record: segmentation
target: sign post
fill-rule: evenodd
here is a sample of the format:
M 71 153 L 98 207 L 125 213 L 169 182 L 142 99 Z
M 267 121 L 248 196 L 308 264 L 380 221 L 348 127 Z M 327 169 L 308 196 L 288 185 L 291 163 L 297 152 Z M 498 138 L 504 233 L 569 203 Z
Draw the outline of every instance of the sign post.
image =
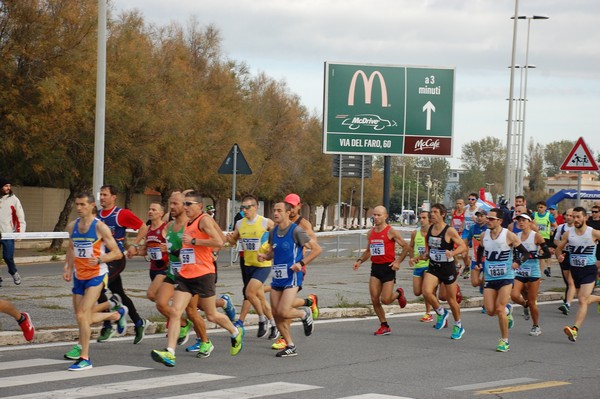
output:
M 581 202 L 581 190 L 582 172 L 587 171 L 598 171 L 598 166 L 591 153 L 587 145 L 583 139 L 583 137 L 580 137 L 575 144 L 560 167 L 560 170 L 565 171 L 578 171 L 577 206 L 580 206 Z

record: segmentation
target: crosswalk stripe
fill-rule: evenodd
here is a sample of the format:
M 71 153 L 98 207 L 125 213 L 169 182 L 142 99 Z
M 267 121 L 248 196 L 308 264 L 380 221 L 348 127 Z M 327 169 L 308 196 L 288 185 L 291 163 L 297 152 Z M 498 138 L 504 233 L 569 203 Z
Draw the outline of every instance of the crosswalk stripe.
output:
M 51 365 L 68 363 L 72 362 L 70 361 L 51 359 L 35 358 L 35 359 L 12 361 L 4 362 L 0 363 L 0 371 L 21 368 L 33 367 Z
M 223 399 L 249 399 L 272 395 L 279 395 L 316 389 L 321 389 L 322 387 L 318 386 L 281 382 L 275 382 L 271 383 L 236 387 L 205 392 L 201 392 L 185 395 L 180 395 L 162 398 L 163 399 L 212 399 L 216 398 Z
M 208 382 L 218 380 L 234 378 L 230 376 L 200 373 L 187 373 L 189 374 L 171 375 L 164 377 L 157 377 L 114 383 L 102 384 L 90 386 L 84 386 L 76 388 L 43 392 L 13 396 L 3 399 L 72 399 L 88 397 L 115 395 L 120 396 L 125 393 L 159 388 L 171 386 L 179 386 L 188 384 Z M 86 370 L 81 373 L 87 373 Z
M 1 378 L 0 379 L 0 387 L 11 387 L 24 385 L 28 385 L 45 382 L 60 381 L 82 378 L 89 377 L 95 377 L 105 375 L 118 374 L 146 370 L 150 368 L 119 365 L 96 367 L 88 370 L 76 371 L 61 371 L 23 375 L 19 375 Z
M 465 385 L 450 387 L 446 388 L 446 389 L 459 391 L 476 390 L 497 387 L 527 383 L 536 381 L 540 381 L 538 379 L 528 378 L 516 378 L 514 379 L 500 380 L 474 384 Z
M 530 384 L 511 386 L 493 389 L 487 390 L 481 390 L 474 393 L 477 394 L 482 394 L 501 395 L 504 393 L 518 392 L 537 389 L 541 389 L 554 387 L 559 386 L 568 385 L 572 384 L 570 382 L 560 381 L 545 381 L 543 382 Z
M 412 398 L 404 397 L 389 395 L 370 393 L 367 394 L 357 395 L 341 398 L 339 399 L 414 399 Z

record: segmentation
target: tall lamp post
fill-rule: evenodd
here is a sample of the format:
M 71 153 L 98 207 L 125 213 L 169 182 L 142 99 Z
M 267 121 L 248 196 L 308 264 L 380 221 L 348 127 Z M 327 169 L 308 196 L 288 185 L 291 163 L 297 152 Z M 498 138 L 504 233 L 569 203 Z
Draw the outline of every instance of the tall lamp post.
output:
M 515 4 L 513 28 L 513 35 L 511 59 L 510 81 L 509 86 L 509 104 L 508 113 L 506 155 L 505 174 L 504 185 L 505 185 L 506 197 L 511 202 L 514 196 L 513 189 L 514 185 L 511 179 L 511 161 L 512 139 L 513 106 L 514 90 L 514 74 L 515 58 L 517 34 L 518 1 L 519 0 L 515 0 Z

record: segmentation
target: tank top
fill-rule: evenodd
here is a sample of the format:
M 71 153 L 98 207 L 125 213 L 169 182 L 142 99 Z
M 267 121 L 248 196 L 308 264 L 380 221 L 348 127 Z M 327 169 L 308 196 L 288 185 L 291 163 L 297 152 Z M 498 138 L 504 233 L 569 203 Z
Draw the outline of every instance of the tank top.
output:
M 180 251 L 180 258 L 182 265 L 179 275 L 187 279 L 197 278 L 209 274 L 215 274 L 215 269 L 211 247 L 187 244 L 182 243 L 182 247 Z M 184 233 L 196 239 L 208 239 L 211 237 L 200 230 L 199 225 L 201 219 L 207 215 L 203 213 L 194 220 L 190 222 L 185 226 Z
M 508 230 L 504 227 L 496 239 L 491 239 L 491 230 L 485 230 L 483 237 L 483 245 L 485 249 L 484 275 L 485 281 L 489 281 L 509 279 L 514 279 L 514 270 L 512 269 L 513 257 L 513 253 L 512 249 L 507 242 L 507 238 Z
M 242 219 L 238 229 L 244 253 L 244 262 L 245 266 L 264 267 L 270 267 L 272 264 L 271 260 L 260 262 L 257 256 L 260 248 L 264 243 L 268 241 L 269 236 L 268 229 L 268 220 L 262 216 L 258 215 L 254 221 L 250 221 L 246 218 Z
M 571 267 L 582 267 L 595 266 L 596 262 L 596 242 L 592 236 L 593 228 L 586 225 L 586 229 L 582 235 L 576 234 L 576 229 L 573 229 L 569 232 L 567 250 L 566 250 L 569 254 Z
M 450 226 L 446 225 L 437 236 L 432 233 L 434 225 L 429 228 L 427 235 L 427 241 L 429 249 L 429 267 L 440 267 L 446 264 L 454 262 L 454 258 L 449 258 L 445 255 L 447 250 L 453 251 L 454 247 L 454 242 L 449 243 L 445 241 L 445 235 Z
M 89 265 L 88 260 L 91 258 L 97 258 L 106 253 L 104 244 L 101 238 L 97 234 L 96 227 L 98 219 L 93 220 L 88 230 L 83 233 L 79 231 L 79 227 L 80 217 L 75 222 L 71 237 L 73 243 L 74 255 L 74 266 L 76 278 L 80 280 L 88 280 L 108 273 L 108 267 L 106 263 L 102 263 L 98 265 Z
M 280 228 L 277 224 L 273 230 L 272 238 L 273 256 L 273 272 L 272 276 L 273 282 L 273 286 L 281 286 L 294 285 L 301 281 L 302 276 L 302 272 L 295 272 L 291 270 L 292 265 L 303 259 L 302 248 L 294 239 L 294 231 L 299 225 L 292 223 L 285 235 L 280 237 L 278 233 Z
M 426 242 L 425 237 L 421 233 L 419 228 L 416 232 L 414 240 L 413 255 L 415 257 L 422 255 L 426 252 Z M 428 267 L 430 261 L 426 260 L 421 260 L 414 265 L 414 269 L 419 269 Z
M 174 231 L 173 228 L 174 224 L 172 224 L 168 227 L 165 240 L 167 245 L 169 266 L 168 267 L 167 274 L 172 280 L 175 275 L 179 274 L 181 267 L 181 261 L 178 255 L 174 255 L 173 252 L 177 253 L 181 249 L 182 245 L 182 237 L 185 229 L 185 225 L 178 231 Z
M 550 239 L 551 233 L 550 211 L 549 213 L 547 210 L 544 216 L 540 216 L 538 212 L 534 212 L 534 220 L 538 227 L 539 232 L 544 239 Z
M 369 247 L 372 262 L 378 264 L 385 264 L 392 263 L 395 259 L 395 241 L 388 238 L 388 233 L 392 226 L 388 225 L 381 231 L 379 233 L 372 229 L 369 236 Z
M 150 260 L 150 270 L 160 271 L 161 270 L 165 270 L 168 266 L 168 253 L 162 253 L 160 246 L 161 244 L 167 242 L 163 236 L 163 231 L 167 223 L 165 222 L 155 229 L 149 228 L 146 235 L 146 249 L 147 255 Z
M 475 214 L 479 209 L 477 206 L 474 211 L 470 211 L 470 206 L 466 208 L 465 208 L 463 216 L 464 216 L 464 230 L 468 230 L 476 223 L 475 220 Z
M 116 242 L 121 252 L 125 252 L 124 244 L 126 236 L 126 228 L 118 224 L 118 215 L 121 210 L 122 209 L 118 207 L 114 207 L 110 213 L 106 216 L 102 216 L 102 211 L 98 212 L 98 219 L 105 223 L 109 227 Z
M 452 225 L 456 230 L 460 232 L 462 230 L 462 226 L 465 221 L 465 211 L 463 208 L 463 213 L 459 215 L 456 212 L 456 210 L 453 210 L 452 217 Z
M 515 275 L 522 277 L 530 277 L 537 278 L 541 277 L 540 264 L 539 259 L 529 259 L 520 265 L 519 269 L 515 270 Z M 536 234 L 534 231 L 530 231 L 528 236 L 524 241 L 522 237 L 523 232 L 519 232 L 517 235 L 526 249 L 528 250 L 531 255 L 536 256 L 539 250 L 538 244 L 535 244 L 535 238 Z

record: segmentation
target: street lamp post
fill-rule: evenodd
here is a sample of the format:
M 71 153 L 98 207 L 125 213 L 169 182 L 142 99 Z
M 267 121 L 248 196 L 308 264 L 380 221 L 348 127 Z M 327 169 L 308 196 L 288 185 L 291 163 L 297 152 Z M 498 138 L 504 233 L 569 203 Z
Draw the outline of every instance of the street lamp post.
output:
M 517 34 L 518 1 L 519 0 L 515 0 L 515 4 L 513 30 L 512 52 L 511 59 L 510 81 L 509 86 L 509 106 L 508 113 L 507 136 L 506 156 L 505 175 L 504 183 L 507 199 L 512 200 L 514 195 L 511 188 L 515 186 L 511 183 L 511 160 L 512 138 L 513 105 L 514 91 L 514 74 L 515 58 Z
M 418 212 L 419 204 L 419 196 L 418 198 L 419 190 L 419 170 L 416 170 L 417 175 L 416 184 L 416 195 L 415 208 L 415 212 Z
M 402 168 L 403 166 L 402 184 L 402 195 L 401 208 L 402 212 L 404 211 L 404 207 L 405 189 L 405 163 L 403 163 Z

